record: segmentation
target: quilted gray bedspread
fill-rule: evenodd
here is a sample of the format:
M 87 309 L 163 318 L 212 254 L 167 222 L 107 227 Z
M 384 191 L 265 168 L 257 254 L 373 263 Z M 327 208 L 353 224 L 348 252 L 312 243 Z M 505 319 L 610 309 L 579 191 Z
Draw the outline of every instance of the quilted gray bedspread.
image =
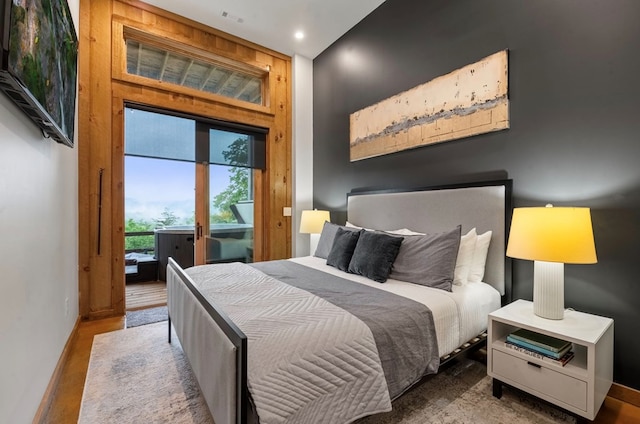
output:
M 255 263 L 252 266 L 281 281 L 310 292 L 353 314 L 363 321 L 371 330 L 375 339 L 391 398 L 395 399 L 425 375 L 437 372 L 439 364 L 438 348 L 432 314 L 426 306 L 412 300 L 313 269 L 290 261 L 281 260 Z
M 414 356 L 423 356 L 423 350 L 435 352 L 437 369 L 437 346 L 417 346 L 413 342 L 417 337 L 413 330 L 389 330 L 379 317 L 385 315 L 396 316 L 400 311 L 397 304 L 386 313 L 381 308 L 386 301 L 376 295 L 399 297 L 286 261 L 278 261 L 268 265 L 223 264 L 190 268 L 186 270 L 206 298 L 226 312 L 248 337 L 248 386 L 254 406 L 261 423 L 348 423 L 364 416 L 391 410 L 391 397 L 407 388 L 399 380 L 413 380 L 430 371 L 434 363 L 434 358 L 428 358 L 411 377 L 394 377 L 394 368 L 403 368 L 406 361 L 414 362 Z M 335 301 L 339 297 L 352 300 L 346 303 L 357 304 L 366 300 L 376 318 L 363 318 L 363 307 L 350 313 Z M 397 348 L 389 350 L 384 344 L 397 333 L 403 333 Z M 434 327 L 414 315 L 414 330 L 420 333 L 419 327 Z M 327 287 L 323 295 L 312 294 L 316 285 Z M 300 274 L 300 278 L 293 278 L 291 272 Z M 406 319 L 402 319 L 402 326 L 408 326 Z M 347 295 L 343 290 L 352 285 Z M 393 366 L 395 360 L 404 365 Z M 409 353 L 409 360 L 401 352 Z M 265 272 L 255 269 L 265 267 Z M 435 335 L 430 343 L 435 345 Z

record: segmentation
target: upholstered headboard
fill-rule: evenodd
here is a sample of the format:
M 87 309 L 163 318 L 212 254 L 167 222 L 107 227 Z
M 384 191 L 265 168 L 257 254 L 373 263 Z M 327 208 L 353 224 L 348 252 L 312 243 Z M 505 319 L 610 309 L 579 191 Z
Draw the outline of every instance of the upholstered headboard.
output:
M 511 293 L 511 270 L 510 261 L 505 254 L 508 228 L 511 217 L 511 180 L 496 181 L 458 185 L 430 187 L 406 190 L 353 191 L 347 195 L 347 221 L 362 227 L 384 230 L 392 230 L 404 228 L 426 233 L 439 232 L 452 229 L 460 223 L 463 234 L 475 227 L 479 235 L 491 229 L 492 236 L 486 263 L 484 281 L 494 287 L 503 295 Z

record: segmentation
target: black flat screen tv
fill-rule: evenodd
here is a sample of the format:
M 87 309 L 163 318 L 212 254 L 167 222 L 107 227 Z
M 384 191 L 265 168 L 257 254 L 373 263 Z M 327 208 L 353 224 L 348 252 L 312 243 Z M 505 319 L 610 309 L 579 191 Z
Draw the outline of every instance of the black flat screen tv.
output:
M 68 5 L 66 0 L 0 0 L 0 22 L 2 26 L 0 37 L 2 51 L 0 74 L 0 89 L 13 101 L 40 127 L 44 135 L 70 147 L 74 145 L 74 133 L 77 69 L 78 39 Z

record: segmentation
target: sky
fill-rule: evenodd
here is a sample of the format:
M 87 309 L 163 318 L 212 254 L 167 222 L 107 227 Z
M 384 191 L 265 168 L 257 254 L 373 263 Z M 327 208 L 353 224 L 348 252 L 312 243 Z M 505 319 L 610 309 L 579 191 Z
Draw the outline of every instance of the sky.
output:
M 193 217 L 195 206 L 195 163 L 169 160 L 146 158 L 131 156 L 125 156 L 125 219 L 143 219 L 149 221 L 160 217 L 166 207 L 182 220 Z M 219 182 L 217 191 L 212 184 L 211 196 L 216 196 L 228 183 L 228 168 L 211 165 L 210 170 L 211 180 Z
M 125 219 L 143 220 L 151 222 L 162 217 L 162 213 L 166 208 L 179 218 L 178 224 L 192 223 L 195 209 L 195 161 L 196 123 L 194 119 L 173 116 L 126 107 L 125 122 Z M 223 166 L 210 165 L 210 199 L 221 191 L 229 184 L 229 169 Z M 219 146 L 223 149 L 242 135 L 235 132 L 210 129 L 210 141 L 212 146 Z M 133 155 L 180 158 L 184 161 L 134 156 Z

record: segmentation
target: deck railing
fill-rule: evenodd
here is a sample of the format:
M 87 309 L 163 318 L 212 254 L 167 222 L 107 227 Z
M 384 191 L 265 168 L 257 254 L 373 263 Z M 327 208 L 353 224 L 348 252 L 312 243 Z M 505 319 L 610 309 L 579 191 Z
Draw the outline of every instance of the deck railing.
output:
M 137 232 L 125 232 L 125 253 L 135 252 L 140 253 L 153 253 L 155 250 L 155 240 L 154 231 L 139 231 Z M 133 241 L 138 238 L 138 241 Z

